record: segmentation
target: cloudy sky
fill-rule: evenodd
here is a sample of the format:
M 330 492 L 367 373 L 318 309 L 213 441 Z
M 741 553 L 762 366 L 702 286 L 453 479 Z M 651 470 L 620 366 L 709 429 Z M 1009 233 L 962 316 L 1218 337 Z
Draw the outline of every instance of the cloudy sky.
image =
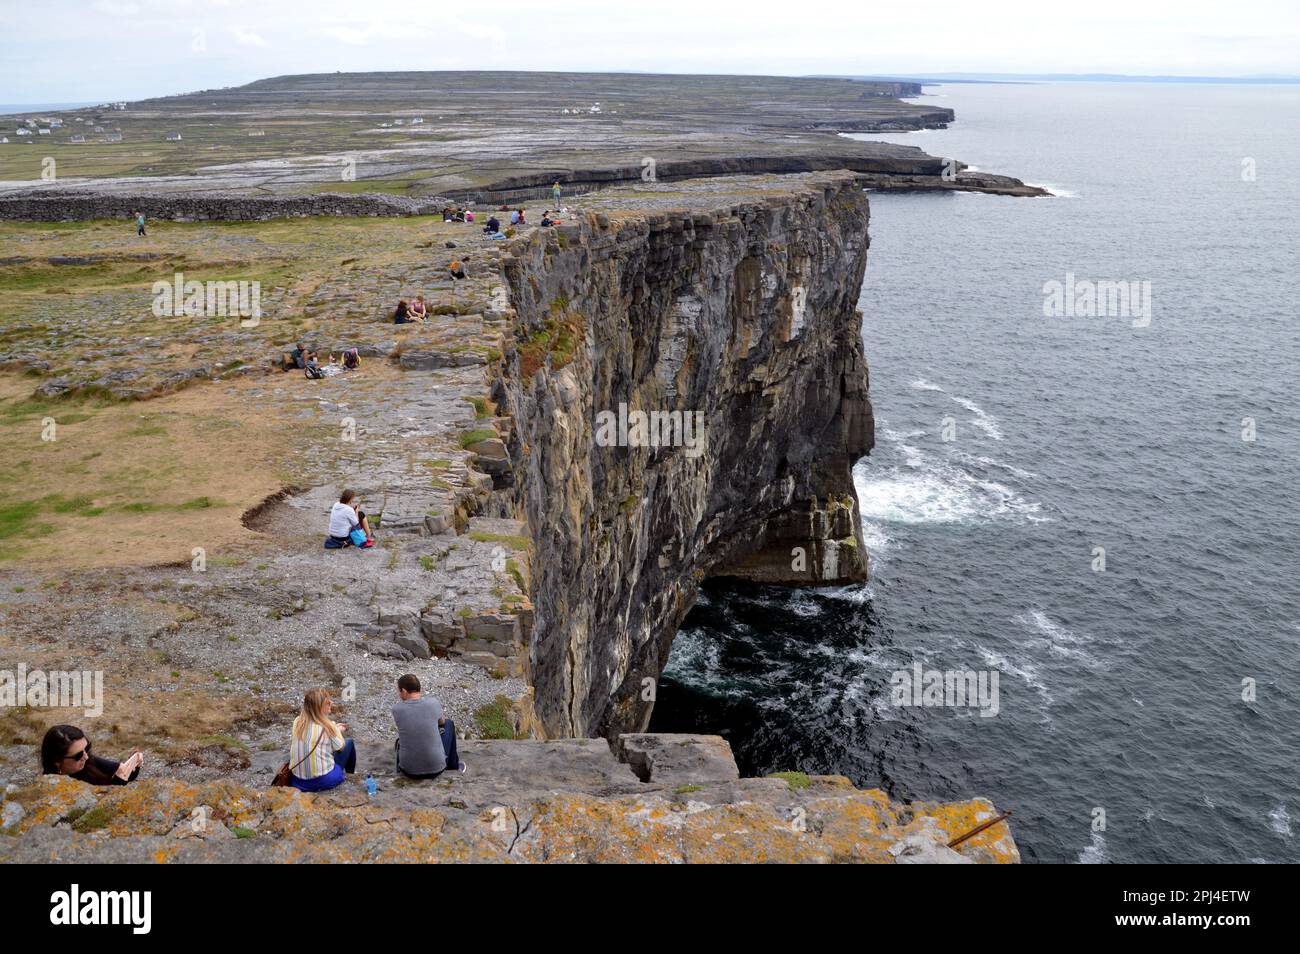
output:
M 306 72 L 421 69 L 525 69 L 797 74 L 867 74 L 960 72 L 1103 72 L 1198 75 L 1300 74 L 1300 0 L 1239 0 L 1233 3 L 1203 3 L 1196 0 L 1090 0 L 1082 4 L 1034 0 L 927 0 L 923 3 L 806 0 L 796 4 L 710 0 L 529 0 L 452 4 L 410 0 L 0 0 L 0 103 L 43 103 L 142 97 L 238 84 L 270 76 Z

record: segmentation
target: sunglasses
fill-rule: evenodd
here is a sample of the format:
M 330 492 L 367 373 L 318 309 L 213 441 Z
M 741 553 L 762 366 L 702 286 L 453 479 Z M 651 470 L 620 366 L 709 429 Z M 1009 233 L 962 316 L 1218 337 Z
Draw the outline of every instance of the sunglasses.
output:
M 64 757 L 64 761 L 72 761 L 79 763 L 88 759 L 90 752 L 90 744 L 88 741 L 86 747 L 79 753 L 75 755 L 69 755 Z

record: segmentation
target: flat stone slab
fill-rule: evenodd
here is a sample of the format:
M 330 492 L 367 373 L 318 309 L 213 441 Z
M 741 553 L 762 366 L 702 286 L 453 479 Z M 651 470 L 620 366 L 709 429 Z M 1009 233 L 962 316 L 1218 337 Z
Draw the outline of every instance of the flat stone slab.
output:
M 713 735 L 655 733 L 620 734 L 616 746 L 618 756 L 642 781 L 665 785 L 684 785 L 734 781 L 739 779 L 739 771 L 729 745 L 722 737 Z

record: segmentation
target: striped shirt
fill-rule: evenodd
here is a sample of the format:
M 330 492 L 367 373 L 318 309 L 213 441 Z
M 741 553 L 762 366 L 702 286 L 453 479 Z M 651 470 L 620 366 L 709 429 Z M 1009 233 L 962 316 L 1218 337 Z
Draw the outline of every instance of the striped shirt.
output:
M 335 766 L 334 751 L 342 749 L 346 743 L 342 736 L 335 740 L 329 738 L 319 739 L 325 731 L 324 726 L 314 722 L 309 724 L 305 739 L 300 739 L 291 732 L 291 744 L 289 760 L 292 775 L 303 780 L 318 778 L 331 772 Z

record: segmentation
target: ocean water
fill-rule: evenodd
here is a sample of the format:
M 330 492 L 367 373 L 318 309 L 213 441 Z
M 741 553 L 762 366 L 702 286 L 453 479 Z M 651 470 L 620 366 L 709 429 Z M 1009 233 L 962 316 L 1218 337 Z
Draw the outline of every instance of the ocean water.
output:
M 716 731 L 730 738 L 745 772 L 834 772 L 909 800 L 985 797 L 1014 812 L 1013 830 L 1027 862 L 1300 862 L 1300 367 L 1300 176 L 1300 87 L 1070 84 L 932 86 L 933 101 L 958 111 L 951 130 L 880 137 L 1050 187 L 1061 197 L 1033 200 L 959 194 L 872 196 L 872 249 L 861 301 L 877 428 L 877 449 L 854 470 L 873 576 L 865 586 L 807 591 L 710 583 L 676 639 L 651 726 L 658 731 Z M 997 715 L 969 707 L 895 705 L 890 676 L 918 663 L 925 669 L 998 674 Z M 1150 282 L 1150 317 L 1044 316 L 1045 284 L 1073 280 Z

